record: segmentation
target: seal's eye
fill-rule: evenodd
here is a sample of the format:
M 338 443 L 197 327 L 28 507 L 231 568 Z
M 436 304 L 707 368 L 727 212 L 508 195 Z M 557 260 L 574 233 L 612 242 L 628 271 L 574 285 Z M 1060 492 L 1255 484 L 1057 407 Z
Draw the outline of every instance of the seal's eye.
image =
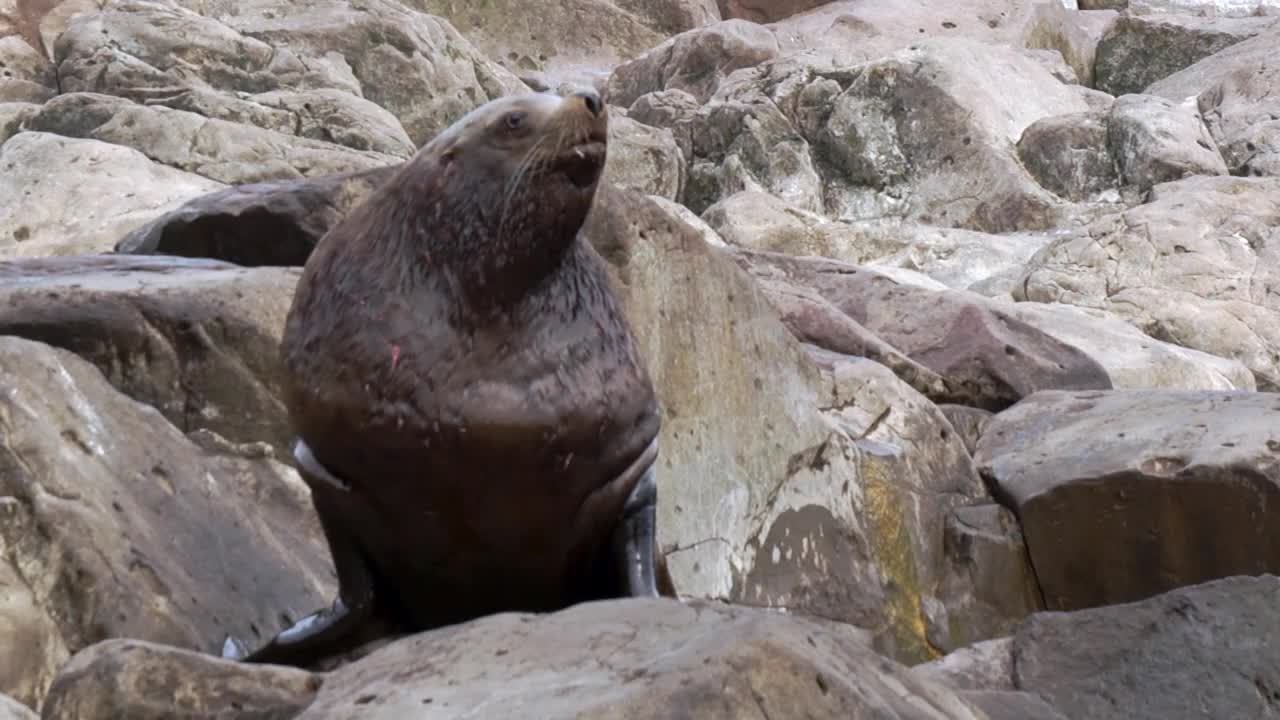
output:
M 505 124 L 509 129 L 516 130 L 524 127 L 527 116 L 527 113 L 520 111 L 509 112 L 505 117 Z

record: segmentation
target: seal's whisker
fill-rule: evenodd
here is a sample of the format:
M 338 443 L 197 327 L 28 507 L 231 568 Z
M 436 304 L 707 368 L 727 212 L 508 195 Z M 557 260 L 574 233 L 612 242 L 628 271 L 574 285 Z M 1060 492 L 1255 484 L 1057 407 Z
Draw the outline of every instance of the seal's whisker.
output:
M 503 236 L 511 202 L 527 174 L 534 169 L 540 169 L 539 162 L 552 157 L 554 153 L 542 152 L 553 136 L 548 135 L 541 138 L 525 153 L 515 171 L 507 181 L 503 189 L 503 197 L 496 229 L 496 233 L 499 239 Z

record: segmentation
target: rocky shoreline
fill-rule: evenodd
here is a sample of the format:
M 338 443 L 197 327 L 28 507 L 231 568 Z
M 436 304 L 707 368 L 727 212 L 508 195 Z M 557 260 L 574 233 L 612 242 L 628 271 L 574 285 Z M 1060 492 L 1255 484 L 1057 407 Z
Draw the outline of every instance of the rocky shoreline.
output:
M 1280 712 L 1280 543 L 1270 531 L 1280 504 L 1280 27 L 1275 0 L 979 0 L 866 3 L 855 0 L 574 0 L 556 5 L 382 0 L 0 0 L 0 718 L 869 718 L 1257 718 Z M 584 233 L 609 266 L 664 406 L 657 535 L 680 599 L 599 601 L 540 616 L 509 613 L 385 642 L 322 671 L 242 665 L 216 657 L 226 635 L 261 641 L 328 601 L 337 583 L 306 489 L 292 465 L 277 346 L 300 269 L 323 234 L 438 131 L 485 100 L 530 89 L 557 91 L 593 84 L 610 104 L 610 149 L 604 184 Z

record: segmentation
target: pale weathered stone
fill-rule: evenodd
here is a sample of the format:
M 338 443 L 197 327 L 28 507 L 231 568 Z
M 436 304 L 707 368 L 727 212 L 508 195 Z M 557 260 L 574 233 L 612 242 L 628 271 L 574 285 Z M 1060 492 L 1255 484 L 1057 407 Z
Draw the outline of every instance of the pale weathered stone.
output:
M 1122 182 L 1144 196 L 1154 185 L 1192 175 L 1226 175 L 1227 167 L 1215 143 L 1194 107 L 1179 105 L 1158 96 L 1134 94 L 1117 97 L 1107 118 L 1107 144 Z
M 552 3 L 530 3 L 523 0 L 487 0 L 483 2 L 458 2 L 454 0 L 412 0 L 411 6 L 446 20 L 488 57 L 494 59 L 513 72 L 540 71 L 548 77 L 589 85 L 605 80 L 613 67 L 637 56 L 665 40 L 670 26 L 670 0 L 659 3 L 618 2 L 613 0 L 568 0 Z
M 1114 23 L 1098 46 L 1095 71 L 1097 88 L 1116 96 L 1144 92 L 1153 84 L 1223 49 L 1261 33 L 1275 24 L 1275 20 L 1267 18 L 1214 18 L 1159 14 L 1149 15 L 1124 14 Z
M 723 78 L 736 69 L 753 66 L 778 56 L 778 43 L 771 30 L 761 25 L 741 20 L 728 20 L 709 26 L 688 31 L 674 37 L 613 71 L 608 84 L 608 99 L 610 103 L 629 107 L 638 97 L 651 92 L 666 90 L 684 90 L 702 103 L 709 99 Z
M 604 190 L 585 232 L 614 269 L 624 302 L 664 408 L 657 531 L 676 586 L 682 594 L 809 612 L 874 628 L 876 646 L 895 657 L 922 659 L 934 656 L 924 636 L 923 607 L 946 571 L 941 542 L 945 512 L 984 494 L 959 437 L 941 437 L 947 421 L 935 407 L 876 364 L 841 362 L 822 372 L 783 324 L 761 290 L 722 251 L 709 246 L 696 231 L 642 196 L 608 187 Z
M 1098 46 L 1118 17 L 1118 13 L 1109 9 L 1076 11 L 1068 9 L 1061 2 L 1044 2 L 1036 4 L 1033 17 L 1028 26 L 1023 39 L 1027 47 L 1054 49 L 1061 53 L 1065 61 L 1075 72 L 1079 82 L 1093 88 L 1095 81 L 1094 73 Z
M 1273 394 L 1232 391 L 1124 390 L 1105 392 L 1045 391 L 1033 395 L 995 417 L 981 439 L 974 459 L 1019 518 L 1047 609 L 1069 610 L 1138 600 L 1184 586 L 1226 576 L 1280 571 L 1280 539 L 1269 530 L 1280 518 L 1280 397 Z
M 1110 312 L 1059 303 L 1009 302 L 999 305 L 1002 311 L 1080 349 L 1104 367 L 1117 389 L 1165 388 L 1173 389 L 1238 390 L 1256 390 L 1256 382 L 1253 375 L 1243 363 L 1152 338 Z
M 924 391 L 935 402 L 960 403 L 992 410 L 1001 409 L 1038 390 L 1047 388 L 1110 389 L 1111 383 L 1104 369 L 1081 351 L 1007 315 L 985 298 L 961 291 L 937 291 L 900 284 L 871 269 L 819 258 L 740 250 L 735 253 L 741 263 L 759 281 L 773 285 L 792 285 L 811 289 L 880 340 L 945 379 L 944 387 Z M 821 337 L 821 331 L 805 327 L 811 324 L 824 325 L 830 321 L 823 317 L 798 315 L 787 320 L 798 336 Z M 846 353 L 859 348 L 828 348 Z
M 269 80 L 246 87 L 233 77 L 206 80 L 221 89 L 260 92 L 281 89 L 335 88 L 357 94 L 394 114 L 415 146 L 419 146 L 471 109 L 492 98 L 527 89 L 515 75 L 485 57 L 448 22 L 423 12 L 422 3 L 405 4 L 396 0 L 309 0 L 304 6 L 290 0 L 174 0 L 179 4 L 225 26 L 234 35 L 268 49 L 266 72 Z M 133 82 L 156 88 L 170 81 L 167 74 L 154 82 L 143 78 Z M 139 3 L 143 0 L 130 0 L 122 5 Z
M 116 252 L 136 254 L 162 254 L 222 260 L 244 266 L 275 265 L 302 266 L 324 234 L 380 184 L 387 181 L 399 166 L 385 166 L 363 171 L 299 179 L 271 181 L 239 185 L 197 197 L 124 236 L 115 246 Z
M 945 686 L 967 690 L 1014 691 L 1013 660 L 1013 637 L 1003 637 L 980 642 L 950 653 L 943 657 L 914 667 L 914 672 Z
M 1015 288 L 1014 299 L 1064 303 L 1111 311 L 1154 338 L 1244 363 L 1255 374 L 1258 390 L 1280 389 L 1280 296 L 1273 289 L 1280 286 L 1280 244 L 1275 241 L 1280 222 L 1280 178 L 1194 177 L 1154 187 L 1149 203 L 1096 220 L 1085 229 L 1054 241 L 1032 260 L 1022 281 Z
M 45 104 L 40 114 L 29 123 L 32 129 L 73 137 L 98 140 L 133 148 L 155 161 L 221 182 L 235 184 L 273 179 L 294 178 L 374 168 L 399 162 L 401 158 L 371 151 L 358 151 L 336 144 L 309 139 L 159 106 L 140 105 L 123 99 L 95 93 L 72 93 L 62 95 Z
M 108 249 L 122 235 L 188 199 L 224 187 L 221 183 L 154 163 L 137 150 L 95 140 L 73 139 L 40 132 L 19 132 L 0 146 L 0 256 L 23 256 L 98 252 Z
M 21 131 L 24 125 L 38 114 L 40 110 L 40 105 L 35 103 L 21 102 L 0 102 L 0 147 L 4 144 L 9 138 Z

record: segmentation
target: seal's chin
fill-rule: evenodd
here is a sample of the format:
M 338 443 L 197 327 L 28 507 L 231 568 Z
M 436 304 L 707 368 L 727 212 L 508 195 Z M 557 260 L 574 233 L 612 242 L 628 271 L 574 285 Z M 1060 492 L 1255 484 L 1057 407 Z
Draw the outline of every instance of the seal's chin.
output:
M 599 179 L 605 163 L 606 153 L 606 143 L 596 139 L 590 139 L 573 146 L 561 153 L 554 166 L 556 172 L 562 173 L 575 188 L 585 190 L 593 187 Z

